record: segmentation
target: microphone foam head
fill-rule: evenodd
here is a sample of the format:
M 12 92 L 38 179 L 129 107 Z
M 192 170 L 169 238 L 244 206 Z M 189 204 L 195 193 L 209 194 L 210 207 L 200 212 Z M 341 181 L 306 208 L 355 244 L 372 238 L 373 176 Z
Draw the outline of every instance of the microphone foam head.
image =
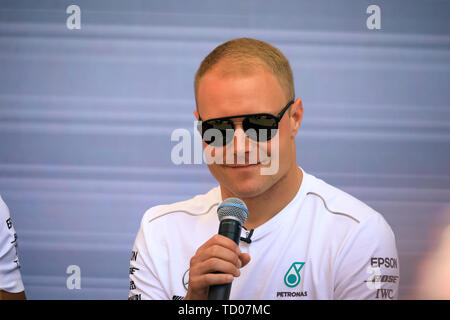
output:
M 249 215 L 248 210 L 245 204 L 241 199 L 235 198 L 226 198 L 219 206 L 217 210 L 219 221 L 221 221 L 227 217 L 235 218 L 240 221 L 242 225 L 245 223 Z

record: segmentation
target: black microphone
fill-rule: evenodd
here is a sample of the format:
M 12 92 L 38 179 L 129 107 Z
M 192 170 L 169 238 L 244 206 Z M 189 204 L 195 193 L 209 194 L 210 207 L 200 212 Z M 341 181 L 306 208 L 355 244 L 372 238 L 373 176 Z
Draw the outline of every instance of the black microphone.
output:
M 220 222 L 218 234 L 222 235 L 229 238 L 239 245 L 242 225 L 243 225 L 249 216 L 248 210 L 244 202 L 237 198 L 226 198 L 218 208 L 217 212 Z M 231 283 L 226 284 L 212 285 L 209 289 L 208 300 L 229 300 L 231 288 Z

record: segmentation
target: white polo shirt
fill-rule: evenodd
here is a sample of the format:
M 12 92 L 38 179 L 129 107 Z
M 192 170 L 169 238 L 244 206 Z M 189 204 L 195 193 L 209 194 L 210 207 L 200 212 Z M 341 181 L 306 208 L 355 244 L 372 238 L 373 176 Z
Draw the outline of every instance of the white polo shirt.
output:
M 6 291 L 12 293 L 16 293 L 24 291 L 24 287 L 22 282 L 18 257 L 17 252 L 17 236 L 11 221 L 9 209 L 3 200 L 0 195 L 0 290 Z
M 291 202 L 270 220 L 255 229 L 251 237 L 251 244 L 240 240 L 241 251 L 249 253 L 251 260 L 241 271 L 240 277 L 234 278 L 229 299 L 396 299 L 398 294 L 399 274 L 399 265 L 394 234 L 384 218 L 370 207 L 348 194 L 307 173 L 303 170 L 303 180 L 297 194 Z M 219 186 L 206 193 L 182 202 L 152 207 L 145 213 L 134 246 L 130 263 L 130 288 L 129 299 L 182 299 L 187 291 L 190 259 L 201 245 L 218 232 L 219 223 L 217 215 L 217 207 L 222 201 Z M 246 237 L 249 231 L 243 230 L 241 236 Z

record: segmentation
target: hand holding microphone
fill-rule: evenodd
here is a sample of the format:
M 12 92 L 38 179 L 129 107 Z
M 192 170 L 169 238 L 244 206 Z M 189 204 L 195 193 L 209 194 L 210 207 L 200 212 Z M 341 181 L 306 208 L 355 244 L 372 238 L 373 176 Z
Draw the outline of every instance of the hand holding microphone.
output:
M 240 273 L 239 269 L 249 263 L 251 257 L 246 253 L 241 253 L 238 246 L 241 228 L 248 216 L 247 208 L 242 200 L 235 198 L 228 198 L 218 207 L 218 213 L 220 222 L 219 233 L 211 238 L 200 247 L 190 261 L 189 284 L 187 293 L 185 299 L 228 299 L 232 281 L 234 277 L 238 277 Z

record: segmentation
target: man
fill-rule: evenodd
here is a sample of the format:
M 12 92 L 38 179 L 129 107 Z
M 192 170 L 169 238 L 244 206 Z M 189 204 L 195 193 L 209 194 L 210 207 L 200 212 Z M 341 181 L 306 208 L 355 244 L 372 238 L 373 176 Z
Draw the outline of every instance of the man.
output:
M 17 236 L 13 227 L 8 207 L 0 196 L 0 300 L 20 300 L 25 299 L 24 287 L 22 282 L 17 252 Z
M 289 63 L 281 52 L 269 44 L 258 40 L 244 38 L 228 41 L 215 49 L 202 61 L 195 78 L 196 118 L 202 121 L 200 128 L 205 152 L 225 160 L 208 164 L 209 170 L 220 185 L 207 193 L 186 201 L 153 207 L 145 213 L 135 242 L 130 265 L 130 299 L 207 299 L 209 286 L 233 282 L 230 299 L 393 299 L 397 297 L 399 266 L 393 232 L 381 215 L 363 203 L 344 192 L 307 173 L 297 165 L 295 138 L 303 117 L 302 99 L 295 99 L 293 76 Z M 245 202 L 249 212 L 239 247 L 230 239 L 217 235 L 218 226 L 217 209 L 221 202 L 230 197 L 239 198 Z M 229 139 L 207 136 L 205 128 L 225 133 L 223 129 L 233 130 L 234 135 Z M 249 162 L 255 148 L 264 144 L 268 157 L 258 154 L 257 161 Z M 279 159 L 275 171 L 270 174 L 262 174 L 262 169 L 274 165 L 266 160 Z M 253 129 L 262 129 L 261 137 L 254 133 L 247 133 Z M 276 129 L 273 137 L 267 128 Z M 232 142 L 246 140 L 244 145 Z

